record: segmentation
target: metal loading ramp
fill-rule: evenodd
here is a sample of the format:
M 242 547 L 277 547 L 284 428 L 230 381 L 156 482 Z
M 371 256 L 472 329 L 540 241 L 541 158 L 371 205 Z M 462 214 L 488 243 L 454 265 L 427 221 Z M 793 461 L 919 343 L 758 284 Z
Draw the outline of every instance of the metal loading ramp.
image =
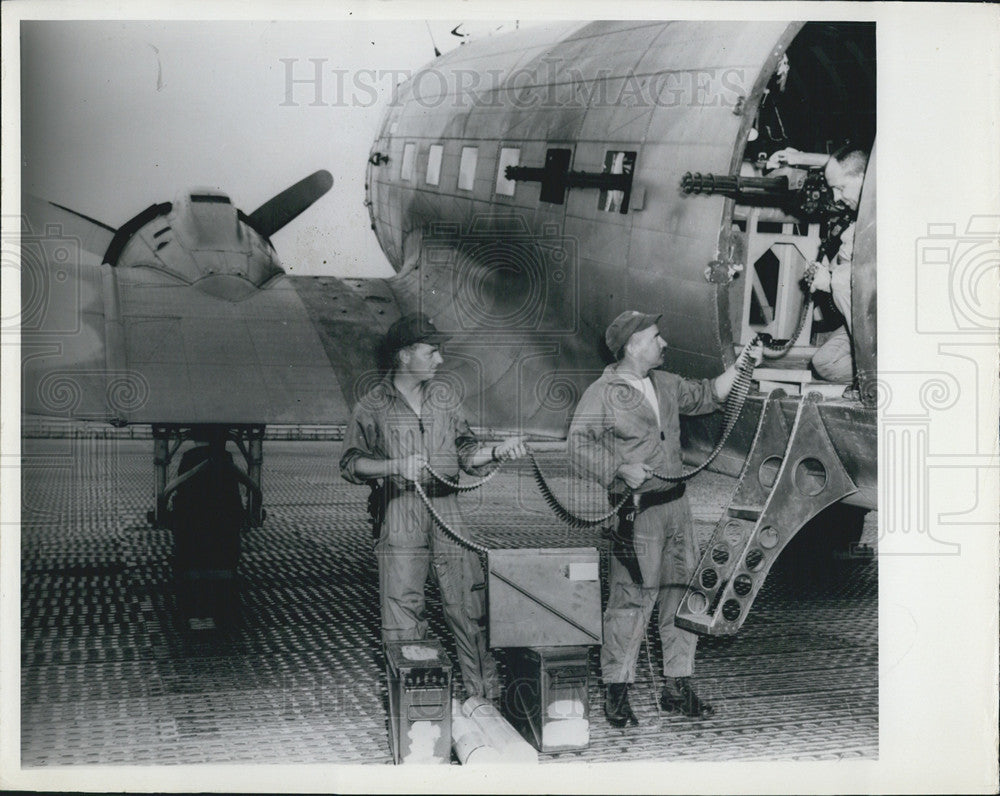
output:
M 244 534 L 240 564 L 240 621 L 231 627 L 181 624 L 176 617 L 169 530 L 151 529 L 145 520 L 152 494 L 152 441 L 77 439 L 23 440 L 21 696 L 21 761 L 25 767 L 88 764 L 273 763 L 390 763 L 384 668 L 378 641 L 377 579 L 365 506 L 367 490 L 342 482 L 336 468 L 340 442 L 266 442 L 265 524 Z M 637 728 L 613 730 L 603 718 L 597 649 L 590 651 L 591 743 L 585 751 L 540 756 L 542 762 L 877 758 L 878 751 L 877 559 L 869 554 L 876 540 L 876 514 L 867 516 L 861 548 L 835 555 L 790 554 L 775 564 L 738 636 L 701 638 L 695 669 L 700 693 L 716 704 L 716 716 L 698 721 L 656 713 L 659 649 L 651 626 L 632 701 L 641 723 Z M 491 547 L 602 546 L 598 533 L 569 531 L 548 512 L 525 467 L 507 469 L 485 488 L 462 498 L 470 524 Z M 704 547 L 732 491 L 734 479 L 704 472 L 688 487 L 700 543 Z M 539 459 L 556 488 L 565 485 L 565 458 L 549 453 Z M 432 584 L 429 607 L 433 635 L 450 644 Z

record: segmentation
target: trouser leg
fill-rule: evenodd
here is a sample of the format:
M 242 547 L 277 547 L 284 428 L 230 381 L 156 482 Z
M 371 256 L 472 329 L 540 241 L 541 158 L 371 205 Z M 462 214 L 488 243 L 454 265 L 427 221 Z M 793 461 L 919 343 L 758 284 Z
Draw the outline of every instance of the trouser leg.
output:
M 493 655 L 487 647 L 484 626 L 486 611 L 483 571 L 477 554 L 454 540 L 435 524 L 432 531 L 434 572 L 439 586 L 445 620 L 454 637 L 465 690 L 469 696 L 482 696 L 492 699 L 500 696 L 499 679 Z M 454 495 L 435 499 L 435 507 L 453 529 L 467 537 L 468 531 L 458 511 L 457 499 Z
M 816 352 L 812 358 L 811 363 L 818 376 L 825 380 L 836 383 L 850 383 L 853 378 L 853 368 L 852 347 L 850 337 L 845 327 L 841 326 L 833 332 L 827 340 Z
M 378 565 L 382 636 L 383 642 L 426 638 L 428 627 L 426 616 L 424 591 L 431 558 L 428 520 L 425 509 L 414 495 L 400 495 L 389 502 L 380 539 L 375 548 Z
M 604 617 L 604 640 L 601 650 L 602 679 L 606 683 L 634 682 L 639 651 L 658 593 L 662 528 L 649 521 L 648 512 L 644 512 L 636 518 L 634 532 L 636 555 L 643 582 L 639 584 L 633 582 L 627 570 L 612 553 L 609 557 L 609 598 Z
M 665 529 L 659 592 L 659 629 L 663 658 L 663 674 L 668 677 L 684 677 L 692 675 L 697 643 L 697 634 L 676 626 L 674 622 L 675 614 L 686 591 L 687 586 L 697 567 L 698 553 L 689 503 L 686 496 L 675 502 L 651 509 L 660 515 L 659 520 Z

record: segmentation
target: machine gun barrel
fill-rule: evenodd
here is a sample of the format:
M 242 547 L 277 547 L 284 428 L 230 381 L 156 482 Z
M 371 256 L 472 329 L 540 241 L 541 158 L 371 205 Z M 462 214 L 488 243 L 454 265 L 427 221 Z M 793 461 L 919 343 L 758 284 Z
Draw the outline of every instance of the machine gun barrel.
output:
M 762 177 L 689 172 L 682 175 L 681 190 L 687 194 L 722 195 L 736 200 L 738 204 L 778 208 L 804 219 L 814 218 L 830 213 L 833 207 L 832 195 L 821 170 L 792 170 L 790 174 Z
M 775 204 L 781 204 L 787 201 L 790 188 L 788 178 L 784 176 L 772 177 L 744 177 L 736 175 L 723 175 L 695 172 L 688 172 L 682 177 L 681 188 L 686 194 L 720 194 L 731 198 L 743 200 L 755 198 L 773 199 Z

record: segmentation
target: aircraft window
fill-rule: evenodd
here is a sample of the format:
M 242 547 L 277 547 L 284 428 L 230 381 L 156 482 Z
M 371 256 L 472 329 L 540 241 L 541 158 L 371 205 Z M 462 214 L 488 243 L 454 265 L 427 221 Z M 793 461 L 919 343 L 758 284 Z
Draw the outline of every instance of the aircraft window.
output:
M 495 193 L 499 195 L 514 196 L 516 185 L 516 180 L 508 180 L 505 175 L 505 169 L 509 166 L 515 166 L 519 165 L 520 148 L 501 148 L 499 159 Z
M 618 212 L 624 214 L 628 209 L 631 187 L 631 181 L 629 180 L 628 187 L 622 190 L 603 189 L 599 192 L 598 209 L 607 212 Z M 618 151 L 607 151 L 605 158 L 603 174 L 627 175 L 630 177 L 633 173 L 636 156 L 636 152 Z
M 426 179 L 427 184 L 439 186 L 440 172 L 443 154 L 443 145 L 431 145 L 429 152 Z
M 464 190 L 473 190 L 478 155 L 478 147 L 463 147 L 460 161 L 458 181 L 458 188 Z
M 412 181 L 414 164 L 415 143 L 405 143 L 404 148 L 401 166 L 401 179 L 405 181 Z

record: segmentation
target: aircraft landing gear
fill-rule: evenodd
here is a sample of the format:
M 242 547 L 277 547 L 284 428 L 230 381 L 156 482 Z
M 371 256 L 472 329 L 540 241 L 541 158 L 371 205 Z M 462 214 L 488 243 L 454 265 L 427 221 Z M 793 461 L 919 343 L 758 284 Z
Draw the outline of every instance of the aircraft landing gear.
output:
M 259 527 L 266 518 L 266 512 L 262 507 L 262 472 L 263 456 L 262 447 L 265 425 L 219 426 L 215 425 L 187 426 L 162 424 L 152 426 L 154 445 L 154 509 L 147 513 L 147 521 L 152 525 L 166 527 L 169 523 L 168 503 L 178 487 L 195 474 L 189 471 L 185 473 L 179 472 L 173 480 L 168 481 L 169 469 L 175 455 L 185 441 L 205 442 L 222 437 L 223 442 L 233 441 L 242 453 L 246 464 L 245 472 L 234 465 L 236 476 L 247 489 L 247 513 L 250 527 Z
M 262 461 L 263 426 L 237 427 L 206 426 L 200 427 L 154 426 L 155 510 L 148 513 L 149 522 L 173 530 L 173 565 L 179 617 L 193 629 L 210 627 L 235 620 L 239 606 L 237 570 L 242 532 L 246 527 L 260 525 L 265 515 L 261 505 L 260 481 Z M 175 478 L 167 482 L 170 464 L 183 443 L 190 440 L 199 443 L 182 453 Z M 238 468 L 226 446 L 228 441 L 234 441 L 244 455 L 247 471 Z M 246 488 L 245 502 L 241 486 Z

